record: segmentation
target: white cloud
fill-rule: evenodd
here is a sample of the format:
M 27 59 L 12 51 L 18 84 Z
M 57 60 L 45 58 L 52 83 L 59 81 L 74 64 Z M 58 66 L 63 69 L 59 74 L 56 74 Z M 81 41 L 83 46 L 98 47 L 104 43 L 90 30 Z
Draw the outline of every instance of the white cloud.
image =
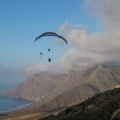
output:
M 65 53 L 61 60 L 63 65 L 67 68 L 69 69 L 72 68 L 78 68 L 84 66 L 91 66 L 89 65 L 96 63 L 94 64 L 105 63 L 120 64 L 120 53 L 119 55 L 120 49 L 120 11 L 120 0 L 85 0 L 84 5 L 85 6 L 86 6 L 84 10 L 87 10 L 89 14 L 94 15 L 98 18 L 99 22 L 104 26 L 105 30 L 104 32 L 88 33 L 87 27 L 80 25 L 74 25 L 67 21 L 67 25 L 66 22 L 62 25 L 60 30 L 66 31 L 65 33 L 67 37 L 67 38 L 72 45 L 72 48 L 69 48 Z
M 99 22 L 104 26 L 105 30 L 106 31 L 102 32 L 89 33 L 88 30 L 87 26 L 83 26 L 79 24 L 74 24 L 70 21 L 67 21 L 60 26 L 58 30 L 59 34 L 64 36 L 68 41 L 70 48 L 67 50 L 65 52 L 61 59 L 61 61 L 59 65 L 49 64 L 39 64 L 32 67 L 27 68 L 26 71 L 30 73 L 35 73 L 43 71 L 57 71 L 59 72 L 65 70 L 75 69 L 79 69 L 83 67 L 90 66 L 94 64 L 105 63 L 120 64 L 120 11 L 120 0 L 85 0 L 83 7 L 84 5 L 85 9 L 83 10 L 88 11 L 89 15 L 93 15 L 97 17 Z
M 59 63 L 58 65 L 56 64 L 57 65 L 50 63 L 46 64 L 37 64 L 27 68 L 26 67 L 26 71 L 25 69 L 26 73 L 31 75 L 34 74 L 39 74 L 45 72 L 58 73 L 65 73 L 66 72 Z
M 52 65 L 52 64 L 47 65 L 49 64 L 39 64 L 26 68 L 26 72 L 29 74 L 41 73 L 42 72 L 49 71 L 51 69 Z
M 70 40 L 67 42 L 70 42 L 68 43 L 76 46 L 77 45 L 79 47 L 85 46 L 87 38 L 87 32 L 88 34 L 87 28 L 88 27 L 84 26 L 77 24 L 78 25 L 73 24 L 69 21 L 66 21 L 64 24 L 59 27 L 58 32 L 63 35 L 66 36 L 64 37 L 68 39 L 66 40 Z
M 91 14 L 96 16 L 96 18 L 97 16 L 99 20 L 104 26 L 104 28 L 105 26 L 107 30 L 111 31 L 115 30 L 120 31 L 119 29 L 120 27 L 120 21 L 119 23 L 120 19 L 120 0 L 84 0 L 84 8 L 85 6 L 84 10 L 88 12 L 88 14 L 90 14 L 91 16 Z

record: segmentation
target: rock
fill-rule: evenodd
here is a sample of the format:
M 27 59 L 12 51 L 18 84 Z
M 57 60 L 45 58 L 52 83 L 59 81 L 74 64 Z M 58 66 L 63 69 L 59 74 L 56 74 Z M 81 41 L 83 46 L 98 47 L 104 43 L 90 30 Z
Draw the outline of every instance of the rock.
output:
M 111 120 L 120 120 L 120 109 L 119 109 L 115 111 L 112 116 Z

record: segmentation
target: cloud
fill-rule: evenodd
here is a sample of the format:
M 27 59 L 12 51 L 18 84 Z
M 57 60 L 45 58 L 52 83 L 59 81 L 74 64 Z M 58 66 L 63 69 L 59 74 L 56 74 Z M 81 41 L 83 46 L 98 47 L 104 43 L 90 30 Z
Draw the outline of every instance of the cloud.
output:
M 101 22 L 107 30 L 111 31 L 112 29 L 112 31 L 115 30 L 120 31 L 119 29 L 120 27 L 120 11 L 119 13 L 120 9 L 120 0 L 91 0 L 87 1 L 89 0 L 84 0 L 84 8 L 85 6 L 84 10 L 87 11 L 88 14 L 96 16 L 98 18 L 99 22 Z
M 102 1 L 96 0 L 85 0 L 84 5 L 85 6 L 86 6 L 84 10 L 87 10 L 90 14 L 95 16 L 97 17 L 99 22 L 104 26 L 105 30 L 104 32 L 99 32 L 91 33 L 91 35 L 88 31 L 88 28 L 85 26 L 79 25 L 74 24 L 69 21 L 65 22 L 64 24 L 60 26 L 59 31 L 63 31 L 63 35 L 64 33 L 71 44 L 72 47 L 67 50 L 63 56 L 61 60 L 63 65 L 66 69 L 75 69 L 80 68 L 85 66 L 89 66 L 93 64 L 107 63 L 116 64 L 120 64 L 120 54 L 119 56 L 120 48 L 120 11 L 120 1 L 118 0 L 100 0 Z
M 94 17 L 98 18 L 98 22 L 106 29 L 102 32 L 89 33 L 87 26 L 84 26 L 80 24 L 74 24 L 70 21 L 65 21 L 58 29 L 58 33 L 63 36 L 67 39 L 70 46 L 65 52 L 61 59 L 60 63 L 58 65 L 50 64 L 39 64 L 28 68 L 25 70 L 29 73 L 35 73 L 43 71 L 56 71 L 58 72 L 66 70 L 76 69 L 80 69 L 84 67 L 90 66 L 94 64 L 120 64 L 120 11 L 120 0 L 84 0 L 84 5 L 83 3 L 84 11 L 86 12 L 91 16 L 96 16 Z
M 30 67 L 26 68 L 26 70 L 25 70 L 27 74 L 31 75 L 36 74 L 45 73 L 43 72 L 57 73 L 66 73 L 66 72 L 62 67 L 60 64 L 55 64 L 49 63 L 47 64 L 37 64 Z
M 26 68 L 26 73 L 30 74 L 34 74 L 37 73 L 35 74 L 42 72 L 49 71 L 51 69 L 52 65 L 53 64 L 47 65 L 49 64 L 39 64 Z
M 80 49 L 80 47 L 84 47 L 87 41 L 87 33 L 88 35 L 87 27 L 85 26 L 83 26 L 79 24 L 73 24 L 72 22 L 68 21 L 67 21 L 59 27 L 58 32 L 64 36 L 65 36 L 65 39 L 66 37 L 68 41 L 69 39 L 69 44 L 75 45 L 76 46 L 77 45 Z

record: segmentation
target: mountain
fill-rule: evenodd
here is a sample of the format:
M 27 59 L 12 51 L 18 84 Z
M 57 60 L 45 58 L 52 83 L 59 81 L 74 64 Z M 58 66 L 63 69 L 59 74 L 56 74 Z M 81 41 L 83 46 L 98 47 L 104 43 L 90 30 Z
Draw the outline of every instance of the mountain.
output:
M 99 94 L 94 95 L 94 96 L 89 98 L 83 102 L 71 106 L 58 113 L 54 112 L 45 112 L 37 111 L 34 109 L 32 109 L 31 113 L 27 110 L 24 109 L 7 113 L 0 114 L 0 120 L 36 120 L 120 120 L 120 88 L 114 88 L 116 89 L 109 90 Z M 22 110 L 23 112 L 23 113 L 21 112 Z
M 51 97 L 48 97 L 47 101 L 44 99 L 42 100 L 46 102 L 43 102 L 39 101 L 30 106 L 29 105 L 29 110 L 32 110 L 33 108 L 37 110 L 44 111 L 50 111 L 61 110 L 69 106 L 69 105 L 76 104 L 79 102 L 81 102 L 94 95 L 108 90 L 113 89 L 116 85 L 120 85 L 120 71 L 119 66 L 113 66 L 99 65 L 91 69 L 88 69 L 84 71 L 75 71 L 71 73 L 63 83 L 64 83 L 63 86 L 66 86 L 61 90 L 62 92 L 58 94 L 51 99 L 48 99 Z M 51 93 L 50 95 L 52 95 Z
M 59 74 L 55 75 L 56 74 L 43 73 L 45 74 L 37 74 L 33 76 L 30 77 L 22 83 L 17 86 L 16 89 L 4 94 L 4 96 L 8 96 L 13 97 L 26 99 L 28 100 L 37 101 L 42 99 L 49 94 L 55 89 L 65 80 L 66 76 L 66 75 Z
M 51 115 L 47 117 L 40 119 L 38 120 L 120 120 L 120 87 L 119 89 L 109 90 L 100 94 L 96 94 L 96 95 L 88 99 L 84 102 L 78 104 L 67 108 L 63 111 L 59 113 L 56 115 Z
M 5 95 L 7 96 L 18 97 L 36 101 L 36 102 L 26 108 L 26 110 L 31 111 L 34 109 L 34 110 L 39 111 L 44 111 L 42 112 L 49 111 L 60 111 L 67 107 L 71 105 L 76 104 L 79 102 L 81 102 L 94 95 L 105 91 L 108 90 L 113 89 L 116 85 L 120 85 L 120 66 L 110 65 L 98 65 L 88 69 L 76 71 L 71 71 L 67 76 L 65 75 L 54 75 L 46 73 L 44 74 L 36 75 L 32 77 L 31 77 L 20 85 L 14 90 L 13 91 L 6 94 Z

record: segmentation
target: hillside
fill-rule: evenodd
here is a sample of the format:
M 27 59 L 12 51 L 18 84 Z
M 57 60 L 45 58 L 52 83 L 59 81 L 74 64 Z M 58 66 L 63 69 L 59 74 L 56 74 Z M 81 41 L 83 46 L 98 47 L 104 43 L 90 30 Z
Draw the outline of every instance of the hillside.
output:
M 57 115 L 52 115 L 45 118 L 39 119 L 40 120 L 120 120 L 120 88 L 116 88 L 113 90 L 109 90 L 105 92 L 100 94 L 96 94 L 96 95 L 88 99 L 84 102 L 81 103 L 67 108 L 63 111 Z M 117 111 L 117 115 L 116 113 Z
M 88 69 L 81 71 L 71 71 L 69 75 L 67 76 L 58 75 L 44 74 L 40 75 L 36 75 L 30 78 L 16 88 L 16 90 L 13 90 L 13 91 L 6 94 L 8 96 L 26 98 L 24 99 L 34 100 L 38 101 L 36 102 L 28 107 L 27 106 L 26 110 L 31 111 L 34 109 L 34 110 L 39 111 L 56 111 L 56 110 L 60 111 L 70 105 L 75 104 L 79 102 L 81 102 L 94 95 L 105 91 L 114 88 L 114 86 L 119 85 L 120 85 L 120 66 L 111 66 L 103 65 L 99 65 L 89 69 Z
M 45 112 L 37 111 L 33 109 L 32 110 L 30 114 L 28 110 L 25 110 L 27 111 L 21 110 L 25 112 L 21 114 L 21 111 L 16 111 L 5 114 L 0 115 L 0 120 L 120 120 L 120 88 L 114 88 L 116 89 L 109 90 L 105 92 L 101 93 L 89 98 L 85 101 L 72 106 L 67 108 L 61 112 L 57 114 L 56 112 Z M 48 117 L 45 117 L 46 116 Z
M 75 103 L 81 102 L 94 95 L 111 89 L 115 86 L 120 84 L 120 71 L 117 70 L 120 70 L 118 66 L 102 66 L 100 65 L 96 67 L 85 71 L 84 72 L 78 71 L 74 72 L 74 73 L 72 72 L 63 83 L 64 83 L 63 86 L 65 85 L 61 91 L 62 91 L 60 95 L 60 93 L 57 95 L 51 98 L 50 97 L 53 95 L 51 94 L 50 94 L 51 96 L 47 96 L 48 99 L 43 99 L 43 101 L 39 101 L 32 105 L 27 108 L 30 110 L 34 109 L 33 108 L 37 110 L 44 111 L 53 111 L 57 109 L 62 110 L 62 109 L 67 107 L 72 104 L 77 104 Z

